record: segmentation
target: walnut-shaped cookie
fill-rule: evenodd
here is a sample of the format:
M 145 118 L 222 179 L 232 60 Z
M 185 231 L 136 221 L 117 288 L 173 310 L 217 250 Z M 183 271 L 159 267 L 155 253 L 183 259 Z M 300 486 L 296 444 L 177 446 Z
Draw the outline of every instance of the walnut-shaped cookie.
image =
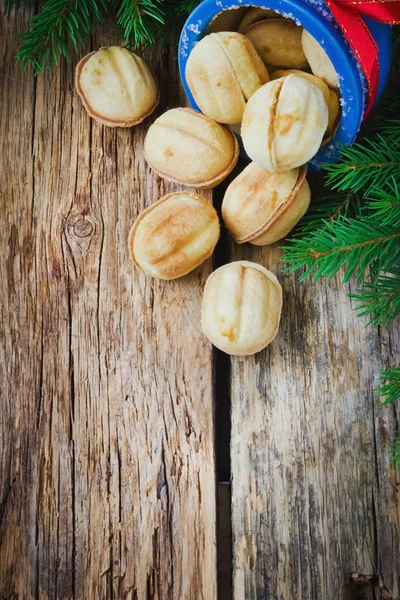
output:
M 293 74 L 306 78 L 319 88 L 323 94 L 328 107 L 328 126 L 322 143 L 326 143 L 333 135 L 337 127 L 339 119 L 338 120 L 339 112 L 339 99 L 337 94 L 334 90 L 330 89 L 324 81 L 318 77 L 314 75 L 304 71 L 293 69 L 286 70 L 278 70 L 271 73 L 271 81 L 288 75 Z
M 271 9 L 266 9 L 255 7 L 248 10 L 244 15 L 238 27 L 238 32 L 244 34 L 247 28 L 254 23 L 261 20 L 268 18 L 280 18 L 280 14 Z
M 256 50 L 269 70 L 273 67 L 303 69 L 308 66 L 307 59 L 304 53 L 302 45 L 302 28 L 296 24 L 292 19 L 279 18 L 269 18 L 257 21 L 251 25 L 245 30 L 245 34 L 253 44 Z
M 204 114 L 221 123 L 230 124 L 236 124 L 241 123 L 246 102 L 256 90 L 269 80 L 267 69 L 258 55 L 249 39 L 237 32 L 220 32 L 207 35 L 196 44 L 189 56 L 185 72 L 186 80 L 196 102 Z
M 295 226 L 308 209 L 311 197 L 309 185 L 305 178 L 307 167 L 303 166 L 283 173 L 272 173 L 258 166 L 254 163 L 250 163 L 232 182 L 228 187 L 225 193 L 222 205 L 222 215 L 226 226 L 238 244 L 249 242 L 255 245 L 264 245 L 271 244 L 287 235 Z
M 339 89 L 338 78 L 334 67 L 329 57 L 323 48 L 312 35 L 305 30 L 302 31 L 302 48 L 313 73 L 315 75 L 322 79 L 328 86 L 334 89 Z
M 183 108 L 175 108 L 164 113 L 150 126 L 145 139 L 144 148 L 145 158 L 152 168 L 163 178 L 189 186 L 200 188 L 212 188 L 222 181 L 231 171 L 237 163 L 239 152 L 238 143 L 235 134 L 226 127 L 191 109 Z
M 148 275 L 160 279 L 169 280 L 181 277 L 198 267 L 202 263 L 211 255 L 219 238 L 220 226 L 217 213 L 210 202 L 201 196 L 188 192 L 175 192 L 165 196 L 142 212 L 136 220 L 129 234 L 129 250 L 132 261 Z
M 282 306 L 282 289 L 275 275 L 259 264 L 246 261 L 238 261 L 220 267 L 209 276 L 204 291 L 202 310 L 202 328 L 205 335 L 217 348 L 231 355 L 250 355 L 260 351 L 268 345 L 274 338 L 278 330 Z
M 246 106 L 241 129 L 243 143 L 248 156 L 258 165 L 272 172 L 283 172 L 305 164 L 315 155 L 319 148 L 328 125 L 328 108 L 321 90 L 315 85 L 303 77 L 292 74 L 270 82 L 261 87 L 250 99 Z
M 155 110 L 159 100 L 159 92 L 157 83 L 152 73 L 143 59 L 125 48 L 115 46 L 100 49 L 85 56 L 77 65 L 75 78 L 76 88 L 89 115 L 102 124 L 112 127 L 131 127 L 141 122 Z

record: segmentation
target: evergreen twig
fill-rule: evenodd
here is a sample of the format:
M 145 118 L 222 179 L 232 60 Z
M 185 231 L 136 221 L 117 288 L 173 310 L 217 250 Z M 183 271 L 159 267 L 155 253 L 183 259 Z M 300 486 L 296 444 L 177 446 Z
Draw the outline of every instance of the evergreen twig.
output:
M 336 192 L 332 193 L 328 193 L 320 197 L 312 198 L 310 207 L 297 226 L 292 238 L 293 239 L 301 237 L 305 234 L 311 232 L 320 227 L 325 228 L 327 222 L 329 223 L 342 216 L 353 218 L 360 214 L 362 205 L 362 199 L 360 193 L 346 192 Z
M 399 186 L 395 178 L 393 176 L 389 181 L 385 182 L 381 187 L 372 188 L 366 198 L 365 209 L 376 219 L 383 225 L 389 225 L 400 229 L 400 191 Z
M 184 21 L 193 9 L 199 4 L 200 0 L 121 0 L 121 5 L 117 17 L 117 22 L 122 30 L 122 36 L 129 47 L 143 49 L 155 43 L 159 43 L 161 48 L 164 46 L 168 39 L 173 39 L 177 40 L 177 34 L 183 25 Z
M 388 325 L 394 318 L 400 314 L 400 268 L 389 269 L 386 274 L 382 274 L 375 283 L 366 282 L 362 288 L 350 296 L 358 301 L 357 311 L 359 316 L 371 315 L 368 324 L 379 325 Z
M 341 191 L 348 190 L 355 192 L 367 187 L 371 188 L 382 185 L 389 178 L 400 171 L 400 137 L 393 140 L 391 144 L 379 133 L 374 140 L 365 140 L 361 143 L 357 143 L 350 147 L 342 147 L 340 159 L 336 163 L 323 165 L 328 174 L 327 183 L 333 188 Z
M 323 275 L 329 278 L 333 277 L 341 267 L 346 266 L 343 282 L 348 281 L 353 274 L 359 282 L 363 277 L 367 269 L 371 269 L 376 276 L 382 271 L 387 271 L 400 261 L 400 229 L 387 225 L 381 225 L 375 218 L 367 216 L 353 219 L 341 217 L 331 222 L 323 220 L 324 226 L 300 238 L 296 238 L 294 245 L 284 247 L 285 255 L 285 261 L 290 265 L 286 270 L 291 273 L 305 266 L 305 272 L 301 275 L 300 280 L 304 279 L 317 269 L 313 276 L 314 281 Z
M 123 36 L 127 44 L 135 48 L 140 47 L 144 48 L 154 43 L 160 36 L 165 27 L 165 16 L 162 8 L 163 0 L 122 0 L 117 15 L 117 24 L 121 27 Z
M 385 399 L 383 401 L 381 404 L 382 407 L 393 403 L 400 398 L 400 366 L 396 366 L 387 371 L 382 369 L 381 373 L 380 380 L 385 383 L 375 391 L 379 391 L 381 397 Z
M 28 22 L 28 29 L 21 37 L 22 43 L 17 52 L 17 61 L 24 67 L 32 63 L 36 75 L 46 67 L 51 67 L 58 64 L 60 54 L 70 61 L 70 44 L 75 50 L 83 44 L 86 37 L 92 28 L 93 20 L 100 21 L 103 14 L 108 10 L 109 0 L 47 0 L 42 9 L 38 14 L 30 18 Z
M 181 28 L 185 19 L 200 0 L 47 0 L 40 12 L 28 20 L 28 29 L 21 37 L 21 44 L 17 53 L 17 60 L 23 67 L 32 64 L 36 75 L 45 68 L 58 64 L 60 55 L 70 61 L 71 49 L 75 51 L 81 46 L 92 29 L 94 22 L 99 22 L 111 6 L 118 5 L 117 16 L 117 24 L 128 47 L 144 49 L 155 43 L 162 45 Z M 3 0 L 6 14 L 26 0 Z
M 392 454 L 391 463 L 396 465 L 396 466 L 399 470 L 400 466 L 400 431 L 397 431 L 395 437 L 394 437 L 392 445 L 389 450 L 389 454 Z

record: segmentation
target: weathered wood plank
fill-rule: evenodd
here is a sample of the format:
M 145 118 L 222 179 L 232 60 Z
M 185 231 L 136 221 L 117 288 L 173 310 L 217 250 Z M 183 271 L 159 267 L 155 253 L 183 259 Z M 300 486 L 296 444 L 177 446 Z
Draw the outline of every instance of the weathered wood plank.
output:
M 23 11 L 7 25 L 2 16 L 1 79 L 0 117 L 1 145 L 0 272 L 3 290 L 0 301 L 1 360 L 0 457 L 0 598 L 104 598 L 213 600 L 216 596 L 215 468 L 212 393 L 212 349 L 200 332 L 199 318 L 203 283 L 211 270 L 211 261 L 180 281 L 165 283 L 148 279 L 130 264 L 126 240 L 131 225 L 140 210 L 174 188 L 158 179 L 145 164 L 142 149 L 146 125 L 128 130 L 107 129 L 89 120 L 73 88 L 73 66 L 64 66 L 34 80 L 31 71 L 24 74 L 13 66 L 16 35 L 27 15 Z M 175 49 L 149 57 L 163 90 L 157 114 L 179 101 Z M 93 42 L 93 47 L 110 43 L 113 26 L 110 22 Z
M 254 357 L 232 359 L 232 434 L 231 445 L 232 479 L 233 578 L 235 599 L 332 600 L 360 598 L 356 593 L 345 596 L 345 587 L 352 572 L 380 576 L 395 599 L 399 596 L 400 551 L 399 545 L 400 483 L 399 473 L 389 466 L 387 452 L 396 422 L 395 409 L 379 409 L 375 389 L 379 370 L 399 359 L 399 338 L 398 323 L 380 332 L 366 326 L 366 319 L 356 319 L 347 296 L 350 286 L 340 286 L 340 280 L 298 283 L 296 276 L 282 276 L 278 247 L 258 248 L 246 245 L 233 247 L 234 258 L 257 261 L 278 274 L 284 290 L 284 306 L 279 334 L 268 348 Z

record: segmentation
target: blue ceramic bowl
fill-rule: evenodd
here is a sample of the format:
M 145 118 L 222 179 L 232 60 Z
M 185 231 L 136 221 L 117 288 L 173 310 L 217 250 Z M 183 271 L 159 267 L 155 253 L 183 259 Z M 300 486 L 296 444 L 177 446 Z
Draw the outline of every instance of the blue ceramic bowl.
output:
M 323 0 L 254 0 L 247 2 L 240 0 L 204 0 L 191 14 L 187 20 L 181 34 L 178 53 L 180 74 L 185 92 L 192 107 L 199 110 L 187 84 L 185 70 L 188 57 L 195 44 L 205 35 L 210 24 L 221 12 L 251 6 L 273 9 L 287 17 L 291 18 L 301 25 L 323 46 L 334 66 L 338 75 L 340 85 L 342 110 L 341 119 L 334 138 L 325 146 L 321 148 L 309 164 L 309 171 L 319 170 L 323 163 L 336 161 L 339 153 L 338 149 L 340 144 L 349 145 L 353 143 L 359 130 L 364 112 L 367 89 L 365 79 L 352 51 Z M 366 18 L 379 50 L 380 76 L 377 100 L 382 92 L 389 74 L 391 58 L 391 27 Z

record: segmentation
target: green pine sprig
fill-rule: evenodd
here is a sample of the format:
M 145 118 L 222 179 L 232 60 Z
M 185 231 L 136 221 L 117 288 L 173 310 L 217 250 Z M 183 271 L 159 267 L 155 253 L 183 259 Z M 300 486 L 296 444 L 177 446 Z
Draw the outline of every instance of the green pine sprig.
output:
M 120 0 L 120 6 L 117 17 L 117 23 L 121 30 L 122 36 L 128 47 L 144 49 L 153 44 L 158 43 L 162 48 L 168 40 L 176 40 L 185 20 L 194 8 L 199 4 L 200 0 Z
M 71 54 L 71 46 L 75 51 L 84 44 L 85 39 L 91 30 L 94 21 L 100 21 L 109 8 L 109 0 L 47 0 L 42 9 L 38 14 L 30 18 L 28 22 L 28 29 L 21 37 L 22 42 L 17 53 L 17 60 L 23 67 L 32 64 L 36 75 L 47 67 L 51 67 L 58 64 L 60 56 L 64 56 L 69 62 Z
M 399 185 L 395 177 L 392 177 L 381 186 L 372 188 L 365 196 L 365 212 L 369 213 L 372 217 L 376 219 L 383 225 L 390 225 L 394 227 L 400 228 L 400 192 Z
M 389 370 L 381 370 L 380 380 L 384 382 L 378 390 L 383 401 L 382 400 L 381 407 L 386 406 L 395 402 L 400 396 L 400 366 L 396 366 Z
M 369 282 L 364 283 L 364 286 L 355 293 L 349 296 L 357 301 L 357 311 L 358 316 L 369 316 L 370 318 L 368 325 L 372 324 L 376 326 L 382 325 L 386 326 L 396 317 L 400 314 L 400 268 L 393 268 L 388 270 L 385 274 L 381 274 L 377 280 L 373 283 Z
M 122 36 L 129 45 L 135 48 L 141 47 L 144 48 L 152 44 L 160 37 L 166 26 L 165 15 L 162 6 L 162 0 L 122 0 L 117 15 L 117 23 L 122 31 Z
M 304 235 L 314 231 L 320 227 L 325 228 L 326 222 L 330 223 L 341 216 L 353 218 L 360 214 L 363 203 L 362 196 L 358 193 L 348 192 L 331 192 L 319 197 L 313 198 L 308 210 L 298 224 L 293 234 L 292 239 L 302 238 Z
M 38 14 L 29 19 L 27 31 L 21 35 L 21 44 L 17 52 L 17 60 L 22 66 L 33 65 L 35 74 L 39 73 L 44 69 L 58 64 L 60 57 L 64 57 L 69 61 L 73 52 L 77 51 L 83 44 L 95 23 L 100 22 L 111 8 L 117 10 L 116 21 L 122 37 L 128 47 L 144 49 L 158 42 L 161 48 L 168 39 L 176 36 L 186 18 L 200 0 L 47 0 Z M 18 8 L 24 0 L 3 0 L 4 11 L 8 16 L 13 8 Z
M 400 123 L 396 134 L 396 126 L 392 128 L 390 143 L 387 138 L 380 134 L 373 139 L 367 139 L 350 147 L 342 147 L 340 159 L 336 163 L 324 165 L 327 176 L 326 181 L 332 188 L 341 191 L 351 190 L 355 192 L 367 187 L 371 188 L 383 185 L 387 179 L 397 175 L 400 169 L 400 138 L 397 134 L 400 133 Z
M 400 431 L 397 431 L 392 443 L 392 445 L 389 450 L 389 454 L 392 454 L 391 463 L 396 465 L 397 468 L 400 469 Z
M 290 265 L 286 270 L 290 273 L 305 267 L 305 271 L 300 277 L 301 281 L 314 272 L 313 277 L 314 281 L 323 276 L 331 279 L 342 267 L 346 267 L 342 283 L 346 282 L 354 275 L 357 281 L 361 281 L 367 270 L 372 271 L 377 277 L 380 271 L 387 271 L 400 261 L 400 230 L 394 226 L 380 224 L 375 218 L 369 216 L 365 217 L 351 218 L 342 216 L 332 221 L 323 221 L 323 226 L 300 238 L 295 238 L 293 245 L 284 247 L 285 256 L 283 260 Z

